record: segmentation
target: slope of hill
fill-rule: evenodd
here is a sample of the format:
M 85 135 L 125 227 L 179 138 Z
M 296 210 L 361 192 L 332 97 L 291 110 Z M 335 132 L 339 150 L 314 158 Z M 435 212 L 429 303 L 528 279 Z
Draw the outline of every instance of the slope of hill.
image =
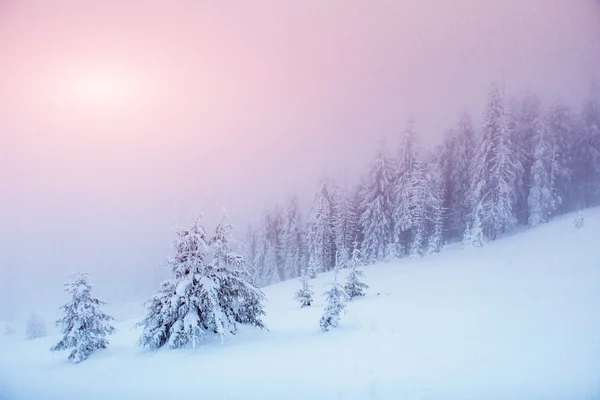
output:
M 238 335 L 223 340 L 207 340 L 195 351 L 190 349 L 144 354 L 135 344 L 140 332 L 130 329 L 137 320 L 119 322 L 111 346 L 78 366 L 67 363 L 65 353 L 52 354 L 47 349 L 57 340 L 56 336 L 27 342 L 15 337 L 0 337 L 0 399 L 171 399 L 475 399 L 589 399 L 600 395 L 600 209 L 586 210 L 584 227 L 575 230 L 572 213 L 546 225 L 509 236 L 481 248 L 463 250 L 456 247 L 434 256 L 383 263 L 365 268 L 367 282 L 371 287 L 367 296 L 350 302 L 340 327 L 325 333 L 318 330 L 324 293 L 333 278 L 332 273 L 322 274 L 313 283 L 318 296 L 313 307 L 302 309 L 291 299 L 300 282 L 291 280 L 264 289 L 268 300 L 266 319 L 269 332 L 244 327 Z

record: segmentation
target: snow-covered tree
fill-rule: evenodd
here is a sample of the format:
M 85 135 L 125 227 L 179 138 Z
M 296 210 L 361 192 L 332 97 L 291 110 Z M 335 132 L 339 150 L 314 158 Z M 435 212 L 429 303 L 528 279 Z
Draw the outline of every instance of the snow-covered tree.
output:
M 510 229 L 516 222 L 514 206 L 517 199 L 517 180 L 522 174 L 522 166 L 520 160 L 511 140 L 512 134 L 508 124 L 502 95 L 497 85 L 492 85 L 490 90 L 488 103 L 485 110 L 482 137 L 475 155 L 472 178 L 468 198 L 472 208 L 472 212 L 470 220 L 471 228 L 475 218 L 475 209 L 479 203 L 482 209 L 479 216 L 484 234 L 487 238 L 494 240 L 498 234 Z
M 5 336 L 12 336 L 15 332 L 14 328 L 9 324 L 6 324 L 3 334 Z
M 528 223 L 529 219 L 529 194 L 533 185 L 531 172 L 534 161 L 534 149 L 538 126 L 543 117 L 541 102 L 535 94 L 531 93 L 527 93 L 521 101 L 515 99 L 511 105 L 507 108 L 506 118 L 509 119 L 508 126 L 514 124 L 511 138 L 516 156 L 522 166 L 522 168 L 515 182 L 515 188 L 516 198 L 514 208 L 514 212 L 518 222 L 522 224 Z
M 590 88 L 588 97 L 585 101 L 581 115 L 581 126 L 574 150 L 577 162 L 574 166 L 574 179 L 580 207 L 590 207 L 600 204 L 600 87 L 597 83 L 593 82 Z
M 263 213 L 259 230 L 257 234 L 257 258 L 254 263 L 260 271 L 260 276 L 259 280 L 262 285 L 266 285 L 278 282 L 283 279 L 283 250 L 282 235 L 283 219 L 280 211 L 278 207 L 266 207 Z
M 302 308 L 303 307 L 312 305 L 314 292 L 312 291 L 309 279 L 310 279 L 306 270 L 303 270 L 300 279 L 302 287 L 295 293 L 294 299 L 300 303 Z
M 54 351 L 72 350 L 67 358 L 76 364 L 85 360 L 96 350 L 106 348 L 109 343 L 106 337 L 114 332 L 115 328 L 110 324 L 114 319 L 103 312 L 101 308 L 105 303 L 91 296 L 92 287 L 88 282 L 88 274 L 80 273 L 73 276 L 73 281 L 65 284 L 65 291 L 72 296 L 71 301 L 61 307 L 62 316 L 56 323 L 61 330 L 63 336 L 61 340 L 49 350 Z
M 548 115 L 548 130 L 549 138 L 555 145 L 555 161 L 557 165 L 557 172 L 554 178 L 557 195 L 561 198 L 561 202 L 559 211 L 566 212 L 574 209 L 577 203 L 576 194 L 573 188 L 573 182 L 572 177 L 576 156 L 573 151 L 577 141 L 577 130 L 571 112 L 568 107 L 560 103 L 558 103 L 550 108 Z
M 307 233 L 307 240 L 309 259 L 308 273 L 310 278 L 314 278 L 317 272 L 328 271 L 333 269 L 335 261 L 335 238 L 333 214 L 333 201 L 334 193 L 329 183 L 325 180 L 322 180 L 319 191 L 316 194 L 312 205 L 308 222 Z
M 368 175 L 365 180 L 360 195 L 361 199 L 359 220 L 363 238 L 361 247 L 365 261 L 370 263 L 389 258 L 393 239 L 392 210 L 392 198 L 393 168 L 392 163 L 385 152 L 384 145 L 381 144 L 374 161 L 370 165 Z
M 362 281 L 364 277 L 364 273 L 359 269 L 362 264 L 360 252 L 358 248 L 358 243 L 355 243 L 352 252 L 349 262 L 350 272 L 347 277 L 346 282 L 344 289 L 347 295 L 350 300 L 356 297 L 363 296 L 365 295 L 365 291 L 370 287 Z
M 259 280 L 260 275 L 260 271 L 256 263 L 257 261 L 257 255 L 258 237 L 257 233 L 249 223 L 247 230 L 244 248 L 244 258 L 246 261 L 246 266 L 247 276 L 245 277 L 248 281 L 254 285 L 257 285 Z
M 342 286 L 337 282 L 337 271 L 336 273 L 333 284 L 330 290 L 325 293 L 326 297 L 326 302 L 323 316 L 320 321 L 320 326 L 323 331 L 328 331 L 332 327 L 337 327 L 341 316 L 341 313 L 345 311 L 347 296 Z
M 423 215 L 423 206 L 420 202 L 423 198 L 419 192 L 422 188 L 423 166 L 419 159 L 420 155 L 420 142 L 416 136 L 414 120 L 410 119 L 407 123 L 401 139 L 401 144 L 396 163 L 396 168 L 392 194 L 393 214 L 394 242 L 396 246 L 396 256 L 400 257 L 419 252 L 424 238 L 423 226 L 420 219 Z
M 217 269 L 224 269 L 236 271 L 242 274 L 246 274 L 246 262 L 243 256 L 233 250 L 233 246 L 237 246 L 237 241 L 234 239 L 233 234 L 234 227 L 229 221 L 227 213 L 225 209 L 222 209 L 221 220 L 217 226 L 213 237 L 209 240 L 208 244 L 212 257 L 212 265 Z
M 473 219 L 471 223 L 467 225 L 462 242 L 464 247 L 480 247 L 484 245 L 485 241 L 485 237 L 483 231 L 481 220 L 481 202 L 476 208 L 473 214 Z
M 27 322 L 26 327 L 26 339 L 31 340 L 44 337 L 47 335 L 46 325 L 39 317 L 34 311 L 30 316 Z
M 140 346 L 150 350 L 158 349 L 168 343 L 170 347 L 177 348 L 189 345 L 195 348 L 199 341 L 209 332 L 222 337 L 237 332 L 237 323 L 248 323 L 260 328 L 265 328 L 261 318 L 264 314 L 262 306 L 264 295 L 256 287 L 244 280 L 240 271 L 236 269 L 237 262 L 227 265 L 212 265 L 207 263 L 210 256 L 218 253 L 227 246 L 215 245 L 221 241 L 215 237 L 229 237 L 228 224 L 220 225 L 219 233 L 209 240 L 203 227 L 196 219 L 190 226 L 182 228 L 177 232 L 174 247 L 174 255 L 166 261 L 173 277 L 161 284 L 159 293 L 149 301 L 147 317 L 137 325 L 143 327 L 143 332 L 138 342 Z M 224 251 L 222 260 L 238 259 L 236 255 Z
M 301 271 L 306 267 L 303 265 L 304 257 L 304 233 L 303 226 L 298 199 L 296 195 L 292 195 L 289 200 L 283 218 L 283 228 L 282 233 L 284 268 L 284 279 L 290 279 L 300 276 Z
M 335 242 L 338 253 L 338 261 L 343 269 L 347 266 L 349 254 L 348 250 L 352 247 L 352 243 L 357 234 L 357 224 L 358 224 L 355 204 L 350 196 L 346 183 L 343 188 L 336 191 L 333 207 L 334 213 L 334 226 Z
M 476 145 L 476 138 L 471 118 L 466 109 L 461 112 L 456 128 L 447 132 L 444 142 L 438 156 L 438 161 L 443 179 L 444 205 L 446 218 L 444 238 L 449 239 L 459 238 L 466 229 L 470 208 L 466 198 L 469 188 L 471 177 L 471 168 Z
M 541 115 L 534 120 L 533 153 L 533 162 L 529 176 L 531 186 L 529 192 L 528 200 L 529 214 L 528 222 L 530 226 L 536 226 L 547 221 L 560 202 L 560 198 L 557 195 L 554 186 L 558 168 L 558 164 L 556 160 L 556 155 L 555 144 L 551 142 L 547 131 L 546 124 Z

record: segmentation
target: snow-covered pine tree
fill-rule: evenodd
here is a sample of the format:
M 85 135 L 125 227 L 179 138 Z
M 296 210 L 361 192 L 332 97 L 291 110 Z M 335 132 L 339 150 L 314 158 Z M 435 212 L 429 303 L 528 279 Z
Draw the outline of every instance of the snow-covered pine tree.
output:
M 345 311 L 347 296 L 342 286 L 338 283 L 337 278 L 338 273 L 336 270 L 333 286 L 325 293 L 326 297 L 326 302 L 323 316 L 320 321 L 320 326 L 323 331 L 328 331 L 332 327 L 337 327 L 339 323 L 341 313 Z
M 361 247 L 365 261 L 371 263 L 389 258 L 391 247 L 393 243 L 392 210 L 392 197 L 393 167 L 391 161 L 385 152 L 385 146 L 382 142 L 379 148 L 374 161 L 370 164 L 368 174 L 364 182 L 360 195 L 361 200 L 359 221 L 363 238 Z
M 364 296 L 366 290 L 370 287 L 360 280 L 364 277 L 364 273 L 359 269 L 362 264 L 360 251 L 358 248 L 358 243 L 355 241 L 349 262 L 350 272 L 347 277 L 344 289 L 347 295 L 350 300 L 356 297 Z
M 155 350 L 168 343 L 170 347 L 177 348 L 189 345 L 193 347 L 209 332 L 222 337 L 237 332 L 237 323 L 248 323 L 260 328 L 265 328 L 261 318 L 264 314 L 262 306 L 264 295 L 255 287 L 242 278 L 240 271 L 232 268 L 237 262 L 227 267 L 206 264 L 210 256 L 215 254 L 217 249 L 229 248 L 227 244 L 218 246 L 214 245 L 220 240 L 212 239 L 210 247 L 206 232 L 197 219 L 190 226 L 182 228 L 177 232 L 174 247 L 174 255 L 166 261 L 173 277 L 160 285 L 160 292 L 151 299 L 148 305 L 148 313 L 145 319 L 137 325 L 144 329 L 138 343 L 142 347 L 149 350 Z M 222 224 L 223 237 L 229 237 L 228 224 Z M 224 259 L 237 259 L 237 255 L 224 251 Z
M 65 285 L 65 291 L 72 296 L 72 300 L 60 308 L 62 316 L 55 324 L 61 329 L 63 337 L 55 346 L 51 347 L 51 352 L 67 350 L 72 350 L 67 358 L 76 364 L 86 360 L 95 350 L 107 348 L 109 341 L 105 338 L 116 330 L 111 324 L 114 319 L 103 312 L 101 306 L 106 303 L 91 296 L 92 287 L 88 282 L 88 274 L 79 273 L 73 276 L 73 280 Z
M 258 237 L 257 233 L 249 223 L 247 230 L 245 243 L 244 248 L 244 258 L 246 261 L 246 265 L 247 276 L 245 277 L 248 281 L 254 285 L 258 285 L 260 273 L 260 271 L 256 263 L 257 262 L 258 242 Z
M 341 268 L 345 268 L 347 264 L 349 255 L 348 250 L 352 247 L 352 242 L 356 236 L 357 232 L 357 218 L 355 206 L 349 195 L 346 183 L 342 188 L 336 191 L 333 207 L 334 213 L 334 229 L 336 249 L 338 250 L 338 256 Z
M 577 161 L 575 165 L 574 172 L 575 187 L 580 202 L 579 206 L 582 208 L 594 206 L 600 204 L 600 86 L 596 82 L 592 82 L 587 100 L 585 101 L 581 115 L 581 128 L 579 131 L 579 137 L 576 144 L 575 155 Z
M 577 216 L 574 221 L 574 225 L 576 229 L 580 229 L 583 227 L 584 223 L 584 217 L 582 211 L 579 211 Z
M 303 264 L 304 259 L 303 255 L 304 251 L 304 233 L 298 198 L 294 195 L 289 198 L 284 217 L 282 236 L 284 258 L 284 279 L 291 279 L 300 276 L 301 272 L 305 267 Z
M 282 229 L 283 221 L 279 207 L 274 207 L 266 207 L 262 216 L 260 228 L 257 235 L 257 259 L 254 263 L 260 271 L 260 276 L 259 280 L 262 286 L 278 282 L 282 280 L 283 266 L 283 258 Z
M 482 137 L 475 155 L 472 178 L 468 198 L 472 210 L 470 219 L 471 229 L 475 218 L 475 209 L 479 203 L 482 209 L 479 216 L 485 237 L 494 240 L 499 233 L 503 233 L 514 225 L 516 221 L 514 206 L 517 198 L 517 181 L 522 172 L 522 167 L 517 153 L 511 140 L 512 134 L 508 125 L 504 105 L 503 97 L 497 85 L 493 84 L 490 90 L 488 103 L 485 110 Z
M 554 143 L 550 141 L 545 122 L 542 116 L 538 115 L 534 122 L 533 151 L 533 162 L 529 176 L 529 180 L 531 185 L 528 198 L 529 216 L 528 221 L 529 225 L 533 227 L 547 222 L 561 200 L 557 195 L 554 186 L 554 178 L 557 174 L 558 168 Z
M 425 185 L 425 227 L 427 238 L 425 253 L 430 254 L 439 252 L 443 246 L 443 219 L 444 215 L 443 202 L 443 182 L 441 174 L 440 164 L 432 156 L 429 162 L 424 169 L 425 175 L 424 179 Z
M 481 203 L 479 203 L 475 209 L 472 217 L 473 219 L 471 223 L 467 225 L 462 241 L 463 247 L 480 247 L 484 245 L 485 241 L 485 237 L 483 231 L 481 220 Z
M 572 175 L 575 161 L 576 161 L 573 150 L 577 141 L 575 125 L 569 108 L 563 104 L 558 103 L 550 108 L 548 115 L 548 132 L 550 140 L 555 144 L 555 161 L 557 165 L 557 172 L 555 176 L 555 186 L 558 197 L 562 200 L 558 210 L 561 212 L 566 212 L 574 209 L 577 203 L 572 185 Z
M 233 236 L 234 227 L 229 221 L 227 211 L 223 208 L 221 212 L 221 219 L 216 228 L 214 236 L 210 238 L 208 244 L 212 258 L 212 265 L 217 269 L 224 269 L 247 275 L 246 270 L 246 262 L 243 256 L 237 253 L 233 250 L 233 246 L 237 246 L 237 242 Z
M 13 327 L 9 324 L 6 324 L 3 334 L 5 336 L 10 336 L 14 335 L 15 331 Z
M 535 94 L 531 93 L 527 93 L 523 100 L 508 108 L 507 118 L 514 118 L 514 131 L 512 137 L 515 151 L 522 166 L 521 175 L 516 182 L 516 200 L 514 208 L 516 218 L 519 223 L 523 224 L 527 224 L 529 220 L 529 193 L 533 185 L 531 172 L 534 161 L 534 151 L 536 132 L 537 126 L 542 119 L 542 109 L 541 102 Z
M 316 273 L 333 269 L 335 261 L 335 239 L 333 215 L 333 198 L 334 194 L 327 180 L 322 180 L 319 191 L 316 194 L 312 205 L 308 222 L 307 235 L 307 240 L 309 259 L 308 274 L 311 279 L 315 277 Z
M 446 140 L 446 149 L 448 161 L 444 169 L 446 182 L 445 186 L 445 190 L 447 198 L 445 202 L 448 217 L 446 237 L 448 239 L 460 238 L 465 230 L 469 215 L 470 208 L 466 197 L 468 192 L 471 179 L 472 163 L 476 145 L 476 140 L 475 133 L 470 115 L 465 108 L 460 115 L 456 128 L 450 131 L 449 136 Z
M 312 291 L 310 283 L 310 279 L 306 270 L 303 270 L 300 279 L 302 287 L 295 293 L 294 299 L 300 303 L 302 308 L 303 307 L 312 305 L 314 292 Z
M 396 168 L 392 194 L 392 204 L 393 210 L 392 214 L 394 242 L 396 247 L 396 256 L 400 257 L 418 253 L 424 239 L 423 225 L 420 220 L 423 215 L 423 209 L 420 200 L 422 200 L 421 193 L 418 193 L 422 186 L 420 186 L 423 175 L 423 166 L 419 159 L 420 155 L 420 144 L 415 131 L 415 120 L 409 119 L 406 124 L 401 140 L 401 144 L 396 163 Z
M 26 327 L 26 339 L 31 340 L 41 338 L 47 335 L 46 325 L 39 317 L 34 311 L 30 316 L 27 322 Z

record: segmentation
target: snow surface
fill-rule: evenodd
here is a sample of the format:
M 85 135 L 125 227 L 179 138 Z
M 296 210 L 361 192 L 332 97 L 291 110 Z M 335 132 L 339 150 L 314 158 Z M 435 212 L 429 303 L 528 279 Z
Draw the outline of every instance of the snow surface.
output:
M 570 399 L 600 398 L 600 208 L 584 212 L 585 224 L 580 230 L 573 227 L 574 214 L 566 215 L 546 225 L 505 237 L 483 248 L 461 250 L 457 245 L 438 255 L 380 264 L 363 269 L 370 288 L 366 297 L 351 301 L 339 327 L 323 333 L 318 329 L 325 293 L 334 276 L 329 272 L 312 281 L 316 293 L 314 306 L 303 308 L 292 298 L 300 283 L 298 279 L 264 288 L 268 300 L 266 322 L 269 332 L 245 327 L 234 337 L 205 340 L 197 349 L 165 350 L 144 354 L 136 345 L 140 332 L 130 328 L 144 316 L 140 305 L 139 318 L 119 322 L 109 348 L 95 353 L 79 366 L 70 364 L 65 353 L 49 353 L 48 348 L 59 340 L 58 334 L 32 341 L 21 340 L 22 336 L 0 337 L 0 399 L 117 399 L 325 399 Z

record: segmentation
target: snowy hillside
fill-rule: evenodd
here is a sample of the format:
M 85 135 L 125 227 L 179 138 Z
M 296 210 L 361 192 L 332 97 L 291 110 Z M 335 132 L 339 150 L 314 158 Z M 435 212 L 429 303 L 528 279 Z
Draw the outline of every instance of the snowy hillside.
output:
M 600 209 L 586 210 L 583 228 L 573 228 L 574 214 L 566 215 L 546 225 L 503 238 L 483 248 L 463 250 L 456 247 L 438 255 L 365 267 L 366 282 L 371 286 L 367 297 L 351 301 L 339 327 L 325 333 L 319 330 L 323 295 L 334 275 L 327 273 L 312 281 L 318 296 L 312 307 L 301 309 L 292 297 L 299 286 L 298 279 L 266 287 L 268 332 L 243 327 L 239 335 L 224 340 L 206 341 L 198 350 L 164 350 L 146 355 L 135 345 L 140 333 L 131 327 L 144 316 L 140 306 L 139 318 L 119 322 L 110 347 L 78 365 L 69 364 L 66 353 L 51 353 L 47 350 L 59 339 L 57 335 L 32 341 L 21 340 L 21 336 L 0 337 L 0 399 L 212 399 L 488 399 L 590 399 L 600 395 Z

